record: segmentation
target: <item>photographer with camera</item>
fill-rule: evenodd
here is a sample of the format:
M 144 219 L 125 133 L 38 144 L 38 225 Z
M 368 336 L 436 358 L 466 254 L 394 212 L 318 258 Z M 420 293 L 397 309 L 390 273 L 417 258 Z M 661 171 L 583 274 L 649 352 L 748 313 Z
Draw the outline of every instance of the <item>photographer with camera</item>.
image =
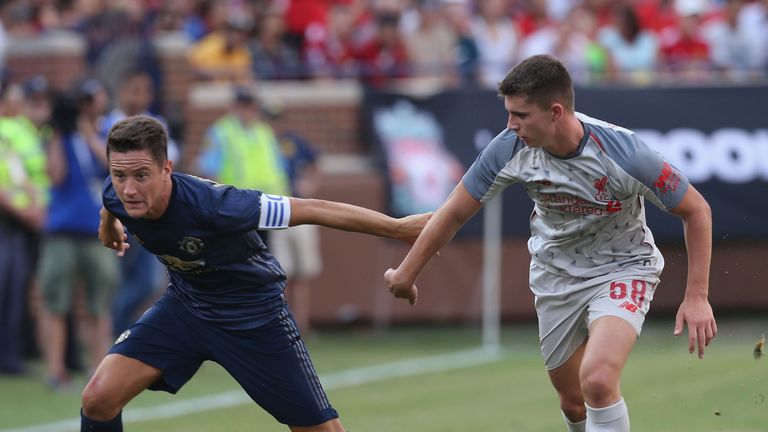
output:
M 48 170 L 51 181 L 51 196 L 47 221 L 44 227 L 39 274 L 43 305 L 41 324 L 47 339 L 42 343 L 46 361 L 47 384 L 54 390 L 66 390 L 70 385 L 64 361 L 67 340 L 66 317 L 73 310 L 73 294 L 77 282 L 82 282 L 85 305 L 83 316 L 86 322 L 80 328 L 87 333 L 81 338 L 87 345 L 89 368 L 94 368 L 108 347 L 110 333 L 109 304 L 118 280 L 118 271 L 116 258 L 102 247 L 97 237 L 101 202 L 100 195 L 102 183 L 108 172 L 105 145 L 98 133 L 98 123 L 107 106 L 108 96 L 102 84 L 92 79 L 81 82 L 72 93 L 58 96 L 55 101 L 52 118 L 53 138 L 48 148 Z

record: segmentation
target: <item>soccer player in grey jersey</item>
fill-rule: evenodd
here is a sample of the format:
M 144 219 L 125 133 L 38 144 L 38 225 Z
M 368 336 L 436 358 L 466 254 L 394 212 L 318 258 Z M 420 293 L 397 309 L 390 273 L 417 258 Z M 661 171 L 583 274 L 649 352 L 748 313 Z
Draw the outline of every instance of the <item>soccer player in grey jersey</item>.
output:
M 528 58 L 512 70 L 498 86 L 508 114 L 507 128 L 494 139 L 473 164 L 442 207 L 433 216 L 400 266 L 385 273 L 386 284 L 394 295 L 415 303 L 417 296 L 416 277 L 427 262 L 485 202 L 513 183 L 521 183 L 534 202 L 528 246 L 531 256 L 530 285 L 535 297 L 542 353 L 552 383 L 558 393 L 568 431 L 629 431 L 628 412 L 619 387 L 620 375 L 640 330 L 665 263 L 645 222 L 644 207 L 646 200 L 682 219 L 688 253 L 688 277 L 684 299 L 677 314 L 674 335 L 680 334 L 687 322 L 690 353 L 697 345 L 699 358 L 718 330 L 707 296 L 711 249 L 711 211 L 705 200 L 678 170 L 646 146 L 633 132 L 575 112 L 572 81 L 566 68 L 555 58 L 543 55 Z

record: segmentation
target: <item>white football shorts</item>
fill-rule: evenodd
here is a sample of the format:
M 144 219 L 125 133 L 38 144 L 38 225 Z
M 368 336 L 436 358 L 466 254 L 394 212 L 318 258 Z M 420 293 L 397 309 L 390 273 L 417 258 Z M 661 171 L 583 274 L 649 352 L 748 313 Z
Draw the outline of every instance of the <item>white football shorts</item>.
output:
M 607 316 L 619 317 L 630 323 L 639 336 L 656 287 L 659 282 L 660 271 L 652 266 L 627 268 L 617 272 L 595 278 L 579 278 L 554 274 L 532 262 L 530 268 L 530 286 L 535 298 L 535 304 L 539 325 L 540 348 L 547 370 L 555 369 L 568 360 L 587 337 L 590 324 L 600 317 Z

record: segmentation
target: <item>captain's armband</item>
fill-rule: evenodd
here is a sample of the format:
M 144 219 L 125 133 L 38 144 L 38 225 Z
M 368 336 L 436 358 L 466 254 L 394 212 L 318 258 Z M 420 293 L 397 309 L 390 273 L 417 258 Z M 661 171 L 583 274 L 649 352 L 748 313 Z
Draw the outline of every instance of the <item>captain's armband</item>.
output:
M 262 194 L 260 198 L 260 215 L 258 225 L 258 229 L 263 230 L 283 229 L 289 227 L 290 215 L 291 211 L 289 197 L 274 195 Z

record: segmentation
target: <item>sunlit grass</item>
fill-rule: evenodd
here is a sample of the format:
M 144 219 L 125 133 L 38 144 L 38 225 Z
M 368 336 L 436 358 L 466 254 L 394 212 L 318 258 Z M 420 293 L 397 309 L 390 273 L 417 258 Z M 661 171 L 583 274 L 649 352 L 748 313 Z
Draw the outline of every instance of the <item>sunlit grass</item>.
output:
M 435 432 L 462 431 L 564 431 L 556 396 L 550 386 L 538 352 L 536 328 L 531 324 L 507 326 L 503 331 L 504 356 L 501 360 L 478 366 L 329 390 L 329 396 L 347 428 L 359 432 L 396 431 Z M 672 337 L 672 319 L 657 320 L 647 324 L 625 371 L 622 388 L 629 407 L 634 431 L 766 431 L 768 425 L 768 359 L 755 360 L 752 355 L 754 344 L 768 328 L 768 319 L 750 319 L 720 319 L 720 335 L 701 361 L 688 353 L 686 339 Z M 355 329 L 320 333 L 309 339 L 310 352 L 321 375 L 352 368 L 450 352 L 475 346 L 480 342 L 477 329 L 450 327 L 408 327 L 383 332 Z M 79 404 L 79 390 L 69 394 L 53 394 L 45 387 L 38 369 L 31 378 L 19 379 L 2 378 L 0 382 L 0 429 L 26 426 L 77 417 Z M 207 411 L 164 420 L 126 424 L 126 431 L 286 431 L 253 403 L 223 409 Z M 176 396 L 153 392 L 142 393 L 129 407 L 144 407 L 237 389 L 237 384 L 218 366 L 207 363 L 186 387 Z

